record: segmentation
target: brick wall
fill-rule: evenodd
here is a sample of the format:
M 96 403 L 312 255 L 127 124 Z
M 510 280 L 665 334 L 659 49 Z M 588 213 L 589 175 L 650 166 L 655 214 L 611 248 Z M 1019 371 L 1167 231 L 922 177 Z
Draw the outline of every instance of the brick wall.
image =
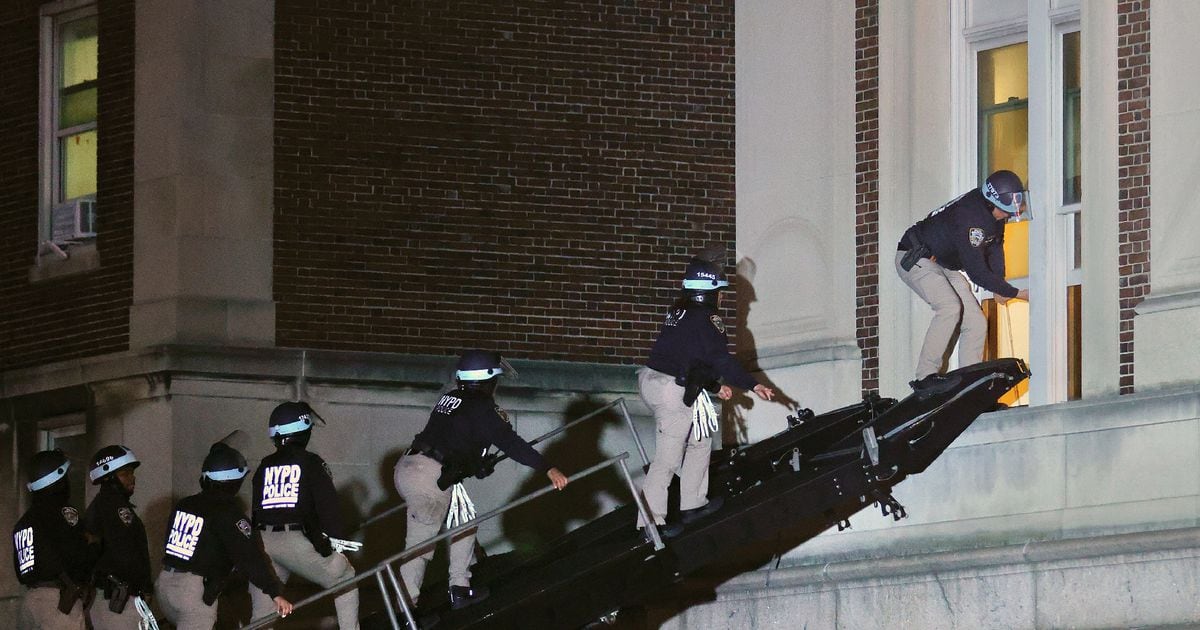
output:
M 469 346 L 487 346 L 524 358 L 636 363 L 644 358 L 691 253 L 712 242 L 734 244 L 734 0 L 675 1 L 449 2 L 445 0 L 375 0 L 350 4 L 281 0 L 276 3 L 275 286 L 278 346 L 448 354 Z
M 1119 199 L 1119 297 L 1120 305 L 1119 390 L 1121 394 L 1132 393 L 1135 387 L 1134 376 L 1135 309 L 1150 291 L 1150 0 L 1122 0 L 1117 3 L 1118 19 L 1118 93 L 1119 115 L 1118 124 L 1119 170 L 1118 177 Z
M 98 152 L 98 249 L 102 266 L 97 271 L 30 284 L 29 271 L 36 258 L 38 231 L 39 2 L 21 1 L 0 3 L 0 130 L 0 251 L 0 370 L 125 350 L 128 346 L 128 311 L 132 297 L 132 271 L 133 43 L 134 13 L 132 0 L 100 0 L 100 18 Z
M 879 253 L 879 175 L 878 152 L 879 115 L 878 102 L 879 68 L 878 30 L 879 8 L 878 0 L 855 0 L 855 80 L 856 102 L 855 106 L 856 204 L 856 337 L 862 353 L 862 369 L 861 384 L 863 393 L 877 392 L 879 387 L 878 337 Z

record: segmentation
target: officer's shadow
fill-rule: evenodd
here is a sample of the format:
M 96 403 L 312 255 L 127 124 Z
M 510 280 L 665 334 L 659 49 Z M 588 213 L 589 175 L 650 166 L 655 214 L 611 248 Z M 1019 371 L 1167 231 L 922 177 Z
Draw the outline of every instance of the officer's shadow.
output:
M 607 467 L 587 477 L 575 480 L 562 492 L 552 492 L 507 512 L 501 518 L 501 528 L 517 552 L 534 550 L 562 536 L 575 527 L 599 516 L 610 506 L 628 502 L 628 487 L 615 469 Z M 566 430 L 544 448 L 538 447 L 546 459 L 567 475 L 602 461 L 613 455 L 604 451 L 602 444 L 607 429 L 622 424 L 621 415 L 611 408 Z M 606 403 L 587 395 L 570 403 L 562 414 L 564 424 L 603 407 Z M 545 487 L 550 483 L 544 474 L 535 473 L 528 476 L 507 500 L 513 501 Z
M 753 332 L 748 325 L 752 304 L 758 301 L 754 281 L 756 265 L 752 258 L 744 257 L 737 262 L 736 288 L 737 294 L 735 333 L 738 355 L 758 356 L 757 347 Z M 752 393 L 735 389 L 731 398 L 722 404 L 722 427 L 730 430 L 722 435 L 723 446 L 732 447 L 749 443 L 748 412 L 758 403 L 766 403 Z M 774 397 L 770 404 L 782 404 L 788 412 L 799 408 L 800 404 L 761 372 L 756 375 L 760 382 L 774 390 Z M 754 372 L 760 368 L 754 363 L 744 365 L 749 371 Z

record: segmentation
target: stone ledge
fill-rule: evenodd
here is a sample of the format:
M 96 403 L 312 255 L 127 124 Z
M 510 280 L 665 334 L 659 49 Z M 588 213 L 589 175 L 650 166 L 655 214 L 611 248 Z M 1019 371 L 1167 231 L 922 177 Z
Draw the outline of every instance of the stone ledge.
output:
M 1200 557 L 1200 527 L 1144 532 L 1063 540 L 1029 542 L 1025 544 L 991 548 L 933 553 L 914 556 L 883 558 L 755 571 L 740 575 L 725 582 L 716 589 L 720 595 L 736 597 L 740 593 L 752 591 L 758 596 L 768 596 L 771 589 L 789 589 L 826 583 L 871 579 L 882 579 L 921 574 L 936 574 L 958 571 L 988 569 L 1008 565 L 1065 562 L 1112 556 L 1166 552 L 1188 552 Z M 694 588 L 711 591 L 712 584 L 694 584 Z
M 280 348 L 243 348 L 169 345 L 14 370 L 0 374 L 0 398 L 9 398 L 111 380 L 157 373 L 169 373 L 259 381 L 293 381 L 302 376 L 307 383 L 378 384 L 436 389 L 449 381 L 455 358 L 451 356 L 411 355 L 391 353 L 327 351 Z M 569 390 L 575 392 L 636 392 L 636 366 L 589 364 L 554 361 L 512 360 L 520 375 L 507 389 Z

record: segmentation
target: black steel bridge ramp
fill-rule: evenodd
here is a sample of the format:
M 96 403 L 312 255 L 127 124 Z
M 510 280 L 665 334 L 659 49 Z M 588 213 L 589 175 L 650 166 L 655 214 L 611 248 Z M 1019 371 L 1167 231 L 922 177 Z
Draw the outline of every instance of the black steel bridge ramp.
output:
M 815 416 L 806 410 L 789 419 L 789 428 L 761 442 L 715 453 L 710 468 L 710 496 L 724 496 L 724 508 L 687 526 L 680 535 L 663 541 L 655 532 L 646 538 L 634 525 L 644 506 L 626 471 L 626 479 L 637 500 L 591 521 L 532 554 L 505 554 L 489 557 L 472 567 L 472 584 L 489 586 L 490 598 L 459 611 L 444 604 L 415 614 L 409 607 L 393 570 L 407 557 L 416 556 L 455 530 L 401 553 L 354 578 L 360 580 L 375 576 L 383 593 L 389 594 L 387 627 L 447 630 L 456 629 L 566 629 L 586 627 L 624 608 L 648 602 L 688 576 L 708 567 L 738 565 L 737 559 L 764 553 L 782 554 L 831 527 L 845 527 L 853 514 L 874 506 L 899 521 L 906 509 L 892 497 L 891 489 L 912 474 L 923 472 L 979 415 L 995 408 L 998 399 L 1030 374 L 1019 359 L 1000 359 L 967 367 L 946 374 L 957 381 L 950 391 L 926 397 L 911 395 L 899 401 L 871 396 L 856 404 Z M 479 518 L 489 518 L 547 492 L 546 488 Z M 583 471 L 587 474 L 618 462 L 623 469 L 626 454 Z M 312 600 L 336 593 L 337 587 L 308 599 Z M 432 589 L 421 600 L 429 603 L 436 595 Z

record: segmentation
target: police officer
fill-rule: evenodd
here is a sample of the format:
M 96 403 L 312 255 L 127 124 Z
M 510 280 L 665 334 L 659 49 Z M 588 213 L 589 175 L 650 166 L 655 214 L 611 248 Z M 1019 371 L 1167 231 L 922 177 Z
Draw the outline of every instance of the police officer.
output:
M 176 504 L 168 522 L 169 526 L 164 548 L 163 566 L 156 583 L 156 591 L 161 608 L 178 630 L 212 630 L 217 620 L 216 600 L 234 566 L 256 586 L 271 597 L 279 614 L 284 617 L 292 612 L 292 604 L 281 596 L 283 587 L 262 550 L 260 538 L 238 504 L 237 494 L 249 469 L 242 453 L 221 442 L 216 442 L 203 462 L 200 480 L 201 492 L 186 498 Z
M 1028 300 L 1028 290 L 1015 288 L 1005 280 L 1005 265 L 1003 247 L 1005 222 L 1028 217 L 1028 196 L 1019 177 L 1011 171 L 1001 170 L 990 175 L 981 187 L 967 192 L 931 213 L 924 219 L 909 227 L 900 240 L 896 257 L 896 270 L 903 282 L 933 308 L 934 313 L 918 358 L 913 386 L 920 396 L 947 391 L 955 385 L 939 373 L 955 329 L 959 327 L 959 364 L 965 366 L 982 361 L 988 324 L 966 278 L 959 271 L 965 271 L 972 282 L 992 292 L 1000 305 L 1013 298 Z
M 18 627 L 41 630 L 83 630 L 85 626 L 84 609 L 91 596 L 90 577 L 94 555 L 86 540 L 77 510 L 69 504 L 69 485 L 66 476 L 70 463 L 60 450 L 49 450 L 34 454 L 27 467 L 32 506 L 17 522 L 13 531 L 14 553 L 14 568 L 19 582 L 26 587 L 17 623 Z
M 269 417 L 269 433 L 277 450 L 263 459 L 253 478 L 253 524 L 260 530 L 264 548 L 280 580 L 286 583 L 290 574 L 297 574 L 325 588 L 354 576 L 356 571 L 342 552 L 358 550 L 362 544 L 348 540 L 338 509 L 338 498 L 329 468 L 322 458 L 306 449 L 318 414 L 305 402 L 287 402 L 277 406 Z M 336 597 L 334 601 L 339 627 L 343 630 L 358 629 L 359 594 L 357 588 L 351 588 Z M 258 619 L 276 609 L 272 595 L 255 588 L 251 589 L 253 616 Z
M 683 525 L 719 509 L 723 503 L 722 497 L 708 498 L 708 473 L 713 432 L 717 427 L 717 414 L 708 396 L 709 391 L 726 401 L 733 396 L 731 386 L 754 392 L 761 399 L 770 401 L 774 394 L 772 389 L 756 381 L 729 352 L 725 325 L 718 313 L 722 289 L 729 286 L 719 261 L 724 255 L 722 250 L 710 249 L 691 259 L 685 271 L 681 295 L 669 310 L 644 367 L 638 373 L 639 394 L 654 415 L 656 423 L 655 454 L 643 482 L 643 494 L 656 525 L 663 525 L 668 511 L 668 488 L 673 476 L 680 476 L 680 505 L 682 522 L 669 525 L 662 530 L 663 535 L 674 536 L 681 532 Z
M 152 591 L 150 562 L 145 528 L 130 501 L 136 486 L 135 469 L 141 464 L 133 452 L 122 444 L 103 447 L 94 455 L 89 474 L 92 483 L 100 486 L 99 492 L 86 510 L 84 522 L 87 533 L 100 543 L 101 550 L 94 571 L 97 598 L 89 611 L 94 630 L 136 630 L 141 619 L 138 601 Z
M 457 388 L 443 395 L 436 404 L 425 427 L 414 439 L 412 446 L 397 463 L 394 470 L 394 484 L 407 505 L 406 548 L 437 535 L 443 525 L 458 526 L 474 517 L 474 509 L 460 482 L 469 476 L 486 477 L 494 463 L 485 452 L 494 445 L 516 461 L 547 475 L 554 487 L 560 490 L 568 484 L 568 478 L 550 464 L 513 430 L 505 412 L 497 406 L 494 396 L 501 375 L 516 373 L 498 353 L 472 349 L 464 353 L 457 362 L 455 376 Z M 489 593 L 485 587 L 471 588 L 469 567 L 475 543 L 475 532 L 472 528 L 450 542 L 449 595 L 452 608 L 459 609 L 485 599 Z M 401 573 L 407 592 L 416 603 L 426 566 L 434 552 L 430 551 L 401 565 Z

